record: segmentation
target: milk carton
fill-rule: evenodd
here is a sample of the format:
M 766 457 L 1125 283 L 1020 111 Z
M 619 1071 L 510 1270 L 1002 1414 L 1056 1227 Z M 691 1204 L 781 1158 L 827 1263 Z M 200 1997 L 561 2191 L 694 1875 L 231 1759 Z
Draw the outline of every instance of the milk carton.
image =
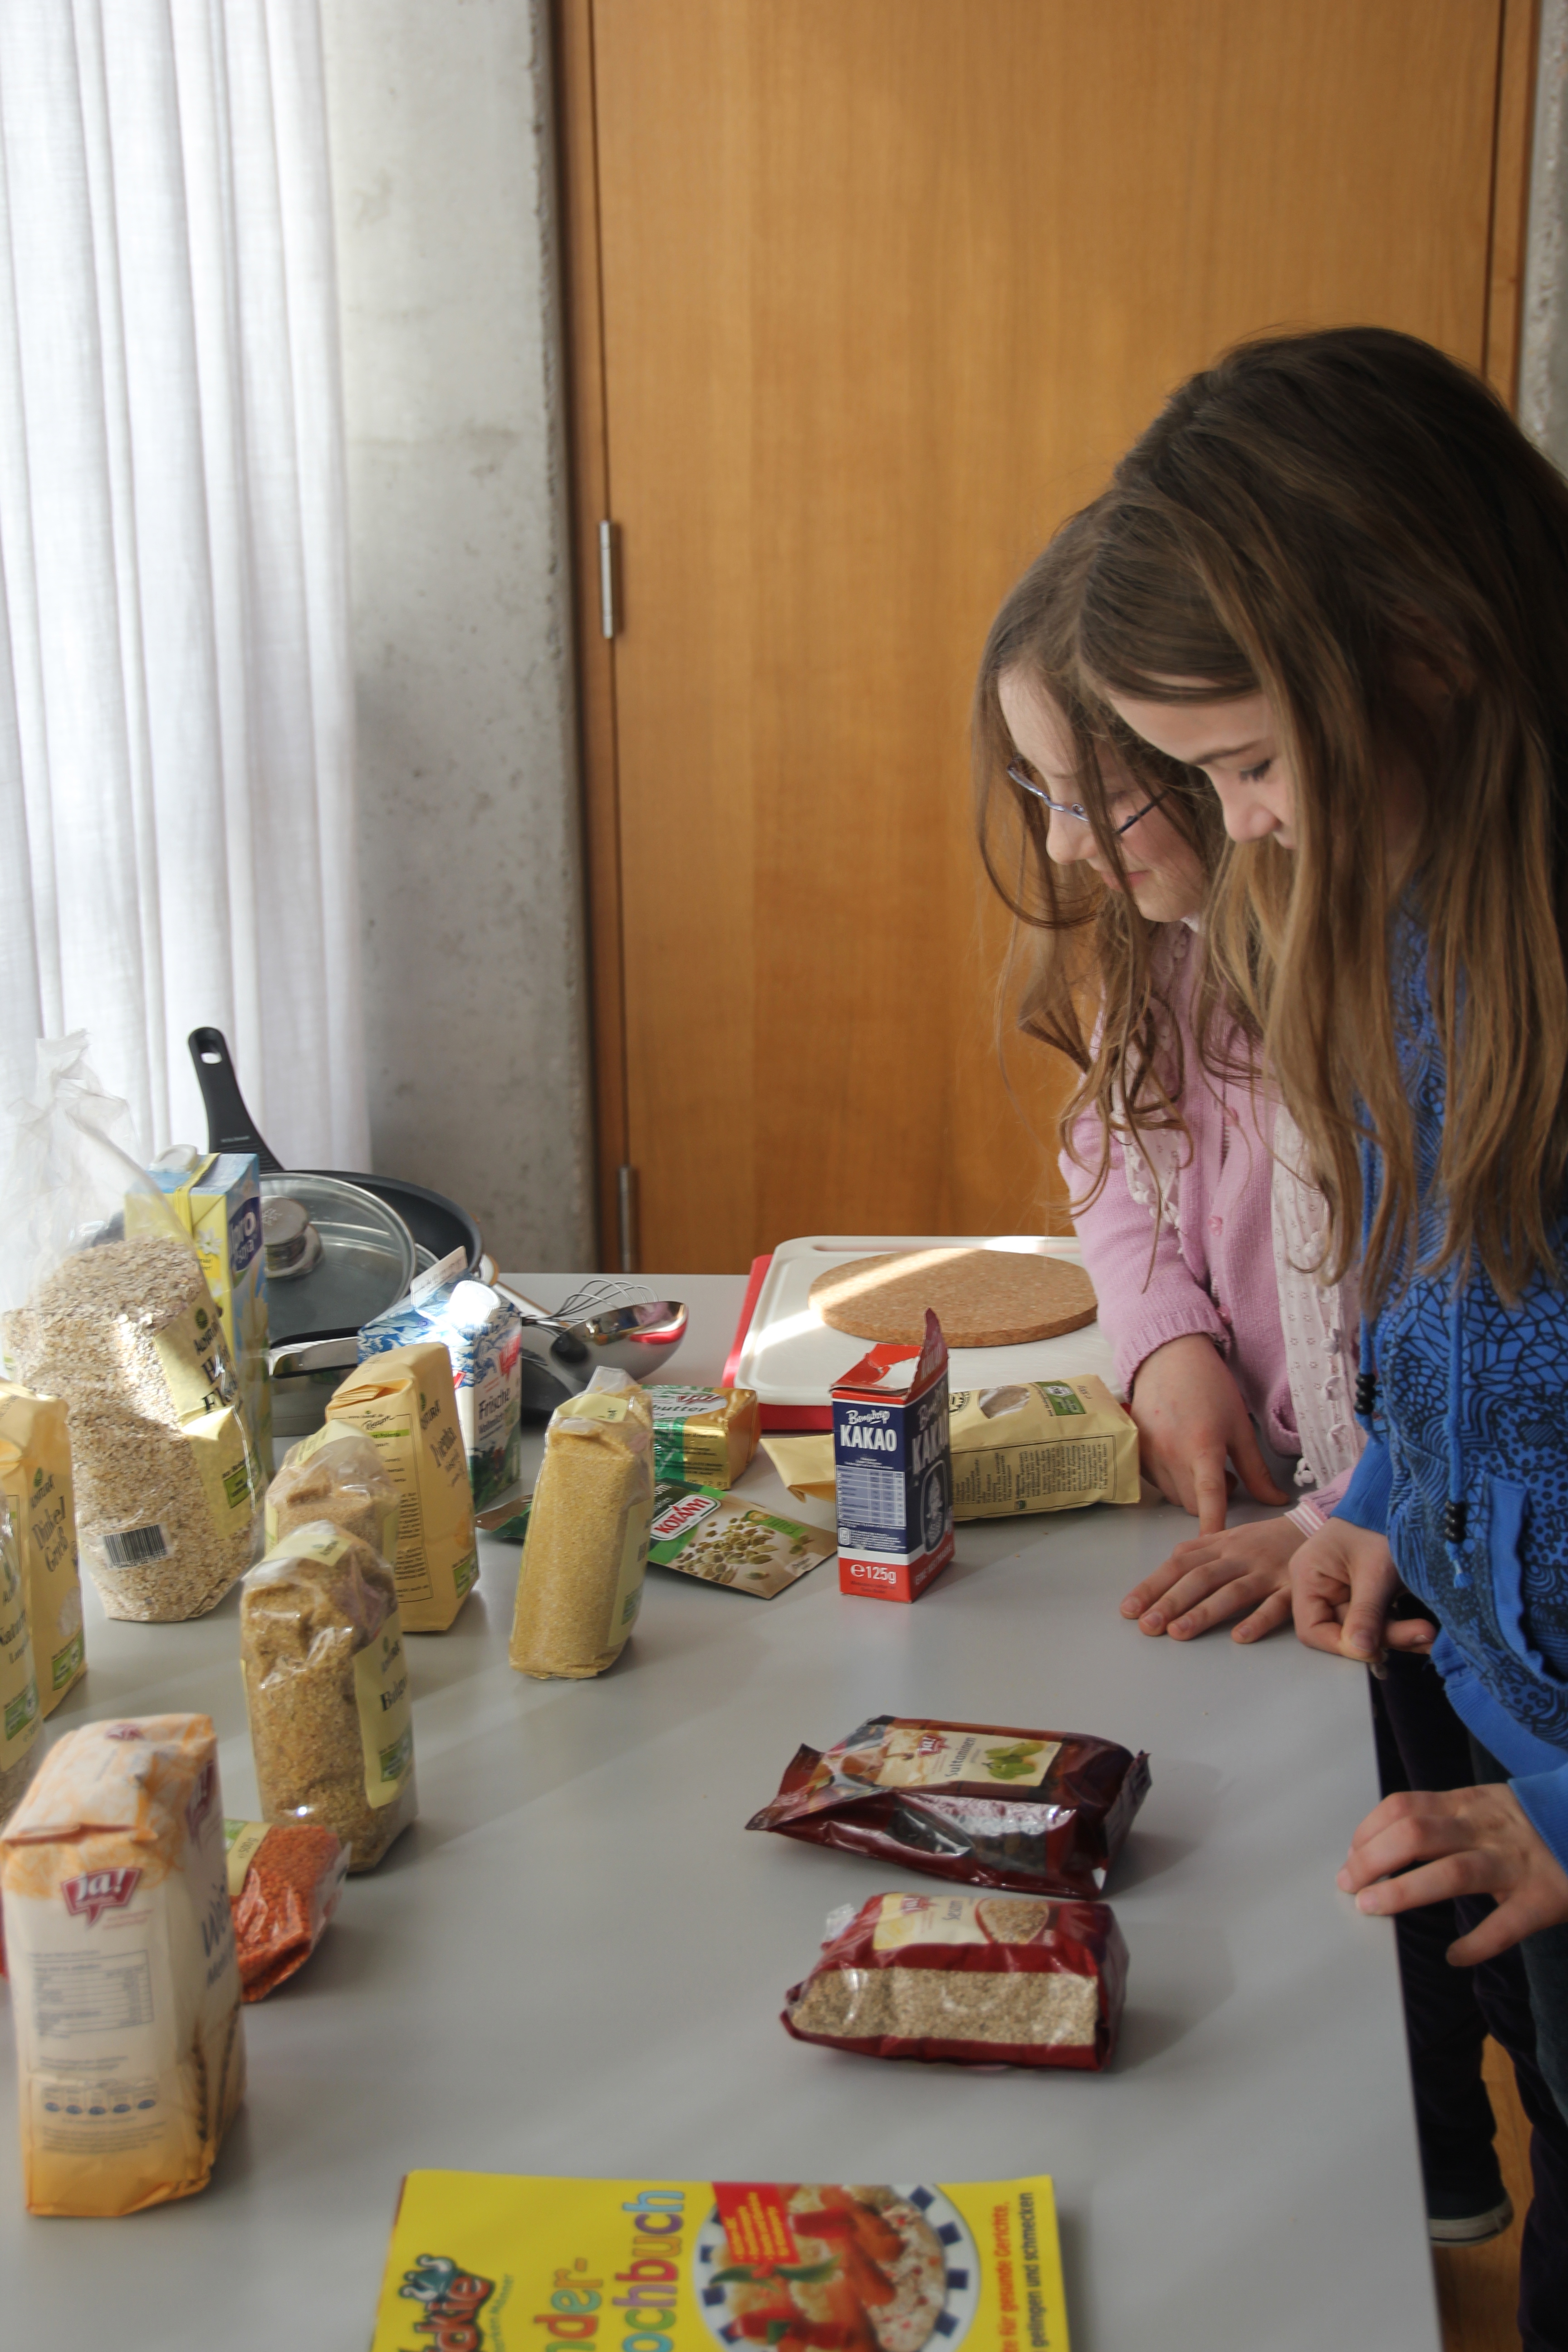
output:
M 841 1591 L 911 1602 L 952 1559 L 954 1541 L 946 1345 L 936 1315 L 927 1309 L 925 1340 L 921 1349 L 889 1344 L 875 1345 L 833 1388 L 834 1446 Z
M 365 1325 L 359 1334 L 358 1349 L 362 1364 L 378 1354 L 422 1342 L 440 1341 L 450 1356 L 458 1412 L 476 1509 L 485 1509 L 516 1489 L 521 1477 L 521 1318 L 515 1307 L 489 1286 L 469 1278 L 427 1286 L 416 1283 L 409 1295 Z

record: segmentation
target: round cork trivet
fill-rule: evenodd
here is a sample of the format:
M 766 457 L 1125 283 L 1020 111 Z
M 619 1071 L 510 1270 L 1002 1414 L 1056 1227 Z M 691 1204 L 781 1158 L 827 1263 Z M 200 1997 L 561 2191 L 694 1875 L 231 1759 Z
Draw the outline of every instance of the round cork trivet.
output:
M 919 1345 L 923 1340 L 925 1309 L 934 1308 L 950 1349 L 1023 1344 L 1064 1334 L 1093 1321 L 1098 1309 L 1094 1288 L 1087 1272 L 1073 1263 L 1008 1251 L 949 1248 L 905 1252 L 850 1261 L 818 1276 L 810 1286 L 809 1302 L 828 1327 L 870 1341 Z

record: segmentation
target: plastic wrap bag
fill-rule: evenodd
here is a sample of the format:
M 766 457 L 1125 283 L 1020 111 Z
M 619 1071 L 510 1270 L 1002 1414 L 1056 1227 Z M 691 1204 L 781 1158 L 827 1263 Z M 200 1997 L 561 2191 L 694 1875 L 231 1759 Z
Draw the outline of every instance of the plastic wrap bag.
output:
M 883 1716 L 868 1720 L 825 1754 L 804 1745 L 788 1766 L 777 1796 L 746 1825 L 866 1854 L 951 1880 L 1026 1894 L 1096 1897 L 1151 1784 L 1147 1756 L 1089 1736 Z
M 643 1391 L 625 1373 L 614 1369 L 595 1372 L 587 1390 L 554 1411 L 547 1428 L 543 1461 L 532 1497 L 518 1582 L 510 1657 L 513 1668 L 536 1677 L 587 1678 L 613 1664 L 629 1636 L 642 1601 L 654 1495 L 651 1411 Z
M 337 1908 L 350 1858 L 347 1848 L 333 1832 L 321 1826 L 300 1822 L 258 1823 L 226 1821 L 228 1885 L 244 2001 L 258 2002 L 300 1969 L 313 1952 Z
M 869 1897 L 851 1916 L 832 1918 L 821 1957 L 806 1979 L 786 1994 L 783 2021 L 792 2036 L 881 2058 L 1100 2070 L 1110 2062 L 1124 2000 L 1127 1968 L 1126 1948 L 1110 1906 L 1095 1902 L 1054 1903 L 1005 1894 L 977 1897 L 892 1894 Z
M 292 1447 L 268 1490 L 266 1500 L 266 1545 L 270 1553 L 294 1528 L 325 1518 L 370 1547 L 395 1570 L 399 1501 L 398 1489 L 373 1440 L 359 1432 L 331 1424 Z
M 84 1038 L 40 1045 L 39 1097 L 23 1122 L 0 1201 L 0 1300 L 7 1365 L 30 1389 L 64 1399 L 68 1412 L 80 1549 L 110 1616 L 141 1620 L 187 1619 L 208 1612 L 257 1556 L 262 1531 L 262 1483 L 222 1328 L 194 1247 L 157 1189 L 113 1137 L 125 1121 L 124 1106 L 102 1093 L 84 1062 Z
M 416 1813 L 409 1678 L 393 1571 L 369 1547 L 324 1519 L 296 1528 L 245 1578 L 241 1601 L 241 1654 L 251 1738 L 262 1810 L 267 1822 L 307 1822 L 331 1830 L 349 1849 L 351 1872 L 372 1869 Z

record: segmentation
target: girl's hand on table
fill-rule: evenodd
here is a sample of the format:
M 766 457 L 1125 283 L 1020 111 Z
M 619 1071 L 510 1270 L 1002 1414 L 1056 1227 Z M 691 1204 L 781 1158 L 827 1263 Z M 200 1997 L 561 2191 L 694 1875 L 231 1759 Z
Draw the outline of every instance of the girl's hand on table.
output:
M 1123 1617 L 1137 1618 L 1141 1630 L 1152 1636 L 1167 1632 L 1175 1640 L 1191 1639 L 1236 1616 L 1243 1620 L 1231 1630 L 1234 1641 L 1253 1643 L 1291 1620 L 1291 1595 L 1289 1564 L 1292 1555 L 1308 1538 L 1288 1517 L 1242 1526 L 1182 1541 L 1162 1566 L 1131 1592 L 1120 1605 Z
M 1163 1496 L 1197 1517 L 1202 1535 L 1215 1535 L 1224 1529 L 1230 1483 L 1226 1471 L 1227 1457 L 1249 1494 L 1258 1501 L 1279 1505 L 1289 1499 L 1270 1478 L 1245 1404 L 1233 1377 L 1210 1339 L 1193 1333 L 1164 1343 L 1142 1361 L 1134 1378 L 1129 1410 L 1140 1432 L 1142 1468 Z
M 1358 1910 L 1372 1916 L 1389 1916 L 1457 1895 L 1490 1894 L 1498 1906 L 1479 1926 L 1449 1946 L 1447 1957 L 1455 1965 L 1470 1966 L 1492 1958 L 1539 1929 L 1568 1920 L 1568 1874 L 1531 1822 L 1511 1789 L 1500 1782 L 1440 1793 L 1404 1792 L 1386 1799 L 1360 1824 L 1336 1883 L 1356 1897 Z
M 1296 1550 L 1289 1565 L 1296 1633 L 1305 1644 L 1378 1668 L 1386 1649 L 1426 1650 L 1435 1639 L 1437 1628 L 1426 1619 L 1390 1620 L 1389 1612 L 1401 1582 L 1385 1537 L 1333 1517 Z

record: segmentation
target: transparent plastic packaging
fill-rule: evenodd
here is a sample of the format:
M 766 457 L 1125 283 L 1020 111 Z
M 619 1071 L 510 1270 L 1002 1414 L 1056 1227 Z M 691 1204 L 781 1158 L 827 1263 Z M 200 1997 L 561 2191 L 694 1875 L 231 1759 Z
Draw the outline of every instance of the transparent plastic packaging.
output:
M 531 1501 L 518 1583 L 510 1658 L 514 1669 L 538 1678 L 587 1678 L 612 1665 L 630 1635 L 642 1599 L 654 1496 L 652 1412 L 643 1390 L 620 1370 L 596 1371 L 587 1390 L 553 1412 L 547 1431 L 542 1465 Z
M 329 1829 L 348 1847 L 350 1872 L 371 1870 L 417 1814 L 408 1671 L 393 1570 L 383 1557 L 326 1519 L 298 1527 L 244 1579 L 240 1609 L 242 1668 L 262 1812 L 268 1822 L 307 1822 Z
M 321 1431 L 292 1446 L 268 1490 L 266 1500 L 266 1545 L 269 1553 L 297 1527 L 325 1518 L 368 1546 L 395 1569 L 399 1500 L 397 1488 L 374 1441 L 353 1429 L 340 1429 L 329 1423 Z
M 262 1534 L 262 1482 L 222 1327 L 195 1249 L 157 1188 L 112 1135 L 125 1124 L 125 1107 L 102 1092 L 86 1064 L 84 1037 L 40 1045 L 38 1097 L 21 1124 L 0 1202 L 0 1298 L 7 1367 L 29 1388 L 67 1402 L 80 1550 L 110 1616 L 144 1621 L 184 1620 L 209 1612 L 257 1556 Z
M 226 1824 L 229 1893 L 244 2001 L 258 2002 L 300 1969 L 314 1951 L 337 1908 L 350 1857 L 342 1841 L 326 1827 L 302 1822 L 254 1823 L 229 1820 Z

